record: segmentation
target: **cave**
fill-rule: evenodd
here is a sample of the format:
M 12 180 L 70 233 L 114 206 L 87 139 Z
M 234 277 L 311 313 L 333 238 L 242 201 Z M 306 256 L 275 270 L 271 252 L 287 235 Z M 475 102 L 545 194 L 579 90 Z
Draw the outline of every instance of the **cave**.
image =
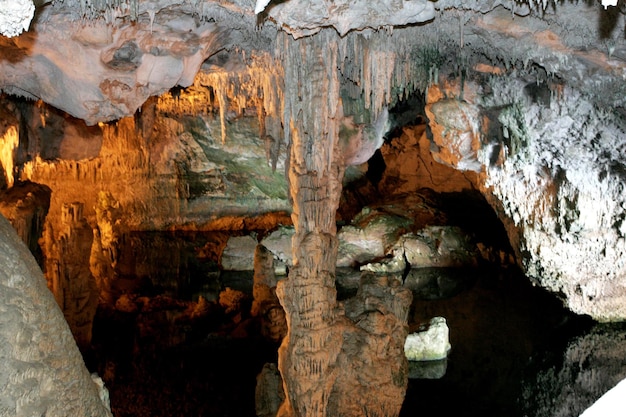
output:
M 0 364 L 0 416 L 403 416 L 436 414 L 474 416 L 605 416 L 622 409 L 626 376 L 626 199 L 623 187 L 626 158 L 626 10 L 620 1 L 298 0 L 13 0 L 0 4 Z M 411 358 L 408 345 L 437 329 L 440 352 L 425 344 L 423 359 Z

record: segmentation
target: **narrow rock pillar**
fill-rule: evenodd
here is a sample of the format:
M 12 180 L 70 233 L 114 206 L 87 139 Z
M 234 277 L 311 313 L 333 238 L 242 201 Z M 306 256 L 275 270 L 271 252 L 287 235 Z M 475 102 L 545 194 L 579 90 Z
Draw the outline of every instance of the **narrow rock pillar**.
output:
M 289 277 L 278 284 L 277 295 L 286 312 L 288 331 L 279 350 L 279 368 L 284 381 L 286 398 L 279 411 L 278 416 L 311 417 L 326 416 L 328 402 L 338 371 L 335 366 L 342 344 L 342 326 L 337 326 L 335 268 L 338 245 L 335 220 L 340 196 L 344 169 L 341 154 L 338 147 L 337 109 L 340 105 L 337 72 L 337 47 L 335 35 L 323 32 L 316 36 L 295 40 L 284 34 L 285 92 L 285 121 L 289 123 L 289 131 L 291 147 L 288 174 L 293 205 L 292 217 L 296 232 L 293 239 L 294 266 L 290 269 Z

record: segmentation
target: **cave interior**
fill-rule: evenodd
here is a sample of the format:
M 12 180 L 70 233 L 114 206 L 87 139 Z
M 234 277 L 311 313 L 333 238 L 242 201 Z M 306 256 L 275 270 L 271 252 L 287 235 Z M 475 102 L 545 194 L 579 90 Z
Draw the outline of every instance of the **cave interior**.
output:
M 21 241 L 18 245 L 0 223 L 0 260 L 7 266 L 0 276 L 0 312 L 32 304 L 0 322 L 0 358 L 0 415 L 99 416 L 409 416 L 417 413 L 472 416 L 578 416 L 626 376 L 626 117 L 626 6 L 621 1 L 393 0 L 257 0 L 17 0 L 0 8 L 0 210 Z M 403 351 L 408 335 L 425 331 L 435 316 L 446 319 L 451 347 L 442 360 L 408 361 Z

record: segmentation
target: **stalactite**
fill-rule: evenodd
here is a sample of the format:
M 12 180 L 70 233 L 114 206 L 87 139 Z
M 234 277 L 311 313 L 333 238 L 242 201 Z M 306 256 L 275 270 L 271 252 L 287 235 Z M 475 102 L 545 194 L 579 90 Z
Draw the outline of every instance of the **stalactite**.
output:
M 182 115 L 187 114 L 195 115 L 202 114 L 218 113 L 220 118 L 222 142 L 226 141 L 228 121 L 232 116 L 239 117 L 249 112 L 256 112 L 260 120 L 260 126 L 259 137 L 270 136 L 278 143 L 282 142 L 283 133 L 280 121 L 283 111 L 283 73 L 281 63 L 267 54 L 255 55 L 246 59 L 244 52 L 234 52 L 231 59 L 235 61 L 243 61 L 235 65 L 235 69 L 229 70 L 218 68 L 213 68 L 209 71 L 202 71 L 195 77 L 193 86 L 181 91 L 175 96 L 169 93 L 159 97 L 157 106 L 158 110 L 165 113 Z M 216 105 L 211 105 L 213 96 L 216 100 Z
M 0 137 L 0 167 L 4 172 L 4 182 L 8 188 L 12 187 L 14 182 L 15 155 L 19 142 L 19 136 L 17 126 L 9 126 L 5 131 L 2 137 Z

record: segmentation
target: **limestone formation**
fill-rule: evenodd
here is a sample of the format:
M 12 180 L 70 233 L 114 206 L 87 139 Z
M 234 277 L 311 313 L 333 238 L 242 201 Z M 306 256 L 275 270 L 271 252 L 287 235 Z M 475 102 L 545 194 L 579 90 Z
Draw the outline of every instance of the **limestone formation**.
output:
M 391 213 L 387 213 L 365 208 L 352 222 L 352 224 L 342 227 L 338 236 L 340 243 L 337 263 L 339 267 L 355 266 L 377 258 L 382 258 L 386 256 L 401 234 L 407 231 L 413 222 L 408 218 Z
M 394 2 L 386 0 L 375 4 L 362 0 L 355 3 L 344 0 L 331 4 L 316 0 L 312 2 L 297 0 L 283 3 L 269 4 L 268 16 L 287 32 L 298 38 L 318 33 L 324 27 L 334 27 L 340 35 L 344 35 L 351 30 L 369 28 L 375 29 L 387 26 L 400 26 L 428 21 L 434 18 L 434 7 L 432 3 L 425 1 Z
M 44 232 L 45 249 L 44 247 L 46 277 L 48 285 L 72 330 L 77 343 L 83 349 L 89 348 L 91 341 L 93 320 L 98 305 L 99 293 L 96 281 L 86 260 L 90 259 L 93 234 L 83 215 L 83 203 L 67 203 L 62 210 L 62 216 L 57 233 L 58 239 L 54 238 L 54 231 L 51 224 L 47 223 Z
M 0 32 L 3 36 L 10 37 L 16 36 L 27 30 L 34 15 L 35 6 L 31 0 L 15 0 L 11 1 L 5 0 L 0 3 Z
M 408 360 L 413 361 L 434 361 L 441 360 L 446 358 L 451 347 L 449 341 L 449 330 L 444 317 L 434 317 L 425 328 L 415 333 L 409 334 L 404 345 L 404 350 Z
M 268 340 L 275 343 L 280 343 L 287 332 L 287 327 L 284 310 L 280 304 L 276 295 L 276 285 L 277 281 L 274 272 L 274 261 L 273 254 L 266 248 L 260 244 L 256 248 L 254 256 L 253 299 L 251 311 L 251 316 L 259 318 L 261 325 L 261 335 Z
M 255 393 L 255 409 L 257 417 L 275 417 L 278 410 L 285 397 L 283 387 L 282 379 L 276 365 L 277 364 L 265 364 L 257 377 L 257 381 Z
M 30 31 L 17 38 L 5 38 L 0 42 L 5 53 L 19 54 L 21 50 L 29 50 L 29 61 L 16 60 L 4 68 L 4 81 L 0 83 L 2 90 L 15 95 L 32 99 L 45 98 L 46 102 L 92 124 L 102 121 L 114 120 L 134 113 L 152 95 L 162 94 L 176 85 L 190 86 L 203 61 L 222 47 L 220 33 L 215 24 L 207 22 L 198 22 L 190 15 L 173 11 L 152 10 L 152 17 L 135 23 L 128 22 L 114 28 L 102 20 L 83 26 L 70 37 L 63 31 L 68 21 L 67 14 L 54 14 L 55 6 L 39 8 L 37 22 L 37 35 Z M 31 68 L 38 72 L 38 76 L 29 75 Z M 89 71 L 81 71 L 84 65 L 89 65 Z M 16 29 L 10 31 L 10 36 L 19 33 Z M 16 83 L 8 80 L 20 78 L 20 82 Z M 80 91 L 80 97 L 74 95 L 72 91 Z
M 626 238 L 624 172 L 626 42 L 622 33 L 626 18 L 614 1 L 591 2 L 505 1 L 501 0 L 317 1 L 39 0 L 31 32 L 0 40 L 0 91 L 16 100 L 0 129 L 1 189 L 29 179 L 52 189 L 43 249 L 47 274 L 58 301 L 68 311 L 81 344 L 88 340 L 87 326 L 93 305 L 92 277 L 86 262 L 78 266 L 74 259 L 89 259 L 95 225 L 99 225 L 93 252 L 109 254 L 98 263 L 101 283 L 114 271 L 116 258 L 108 223 L 97 212 L 99 192 L 108 192 L 119 203 L 128 227 L 137 230 L 205 230 L 226 225 L 244 234 L 254 229 L 247 217 L 291 208 L 294 230 L 290 276 L 276 287 L 289 326 L 278 356 L 286 394 L 279 416 L 397 414 L 405 375 L 389 329 L 402 330 L 402 320 L 387 311 L 367 310 L 354 317 L 337 302 L 335 285 L 338 244 L 335 223 L 346 163 L 361 163 L 385 140 L 379 122 L 411 96 L 425 96 L 429 130 L 411 145 L 414 160 L 431 151 L 436 160 L 465 175 L 441 171 L 429 178 L 428 186 L 456 179 L 439 190 L 479 189 L 506 228 L 516 260 L 533 282 L 558 295 L 571 310 L 606 322 L 626 319 Z M 340 266 L 370 262 L 366 250 L 385 258 L 404 225 L 404 215 L 389 214 L 400 223 L 386 231 L 391 237 L 371 248 L 366 242 L 351 255 L 340 252 Z M 9 23 L 11 37 L 26 27 L 24 17 L 32 11 L 28 1 L 1 2 L 0 23 Z M 395 184 L 391 175 L 359 168 L 375 180 L 370 189 L 376 192 L 394 187 L 412 193 L 417 174 Z M 355 363 L 362 365 L 355 393 L 374 381 L 384 392 L 358 405 L 347 388 Z M 379 350 L 387 353 L 389 373 L 347 359 L 354 351 L 371 360 Z M 440 264 L 437 244 L 413 251 L 415 260 Z M 434 165 L 408 163 L 398 171 L 432 175 Z M 48 107 L 55 107 L 85 121 L 81 126 Z M 441 279 L 433 293 L 450 293 Z M 7 16 L 7 5 L 28 6 Z M 459 260 L 450 250 L 451 265 Z
M 106 303 L 111 303 L 118 297 L 113 287 L 113 283 L 118 273 L 115 269 L 120 258 L 119 251 L 124 228 L 121 209 L 118 201 L 114 198 L 110 192 L 101 191 L 98 195 L 97 205 L 95 208 L 97 225 L 93 230 L 93 240 L 89 262 L 91 271 L 98 287 L 100 300 Z
M 41 250 L 39 246 L 39 240 L 42 236 L 46 217 L 50 203 L 50 189 L 44 185 L 27 182 L 16 184 L 16 185 L 0 193 L 0 211 L 11 224 L 32 253 L 37 257 L 41 257 Z
M 99 390 L 85 367 L 83 360 L 60 310 L 48 288 L 40 270 L 31 254 L 4 217 L 0 216 L 0 258 L 3 266 L 0 270 L 0 359 L 0 416 L 23 416 L 44 415 L 56 417 L 76 416 L 83 417 L 103 417 L 111 415 L 99 397 Z

